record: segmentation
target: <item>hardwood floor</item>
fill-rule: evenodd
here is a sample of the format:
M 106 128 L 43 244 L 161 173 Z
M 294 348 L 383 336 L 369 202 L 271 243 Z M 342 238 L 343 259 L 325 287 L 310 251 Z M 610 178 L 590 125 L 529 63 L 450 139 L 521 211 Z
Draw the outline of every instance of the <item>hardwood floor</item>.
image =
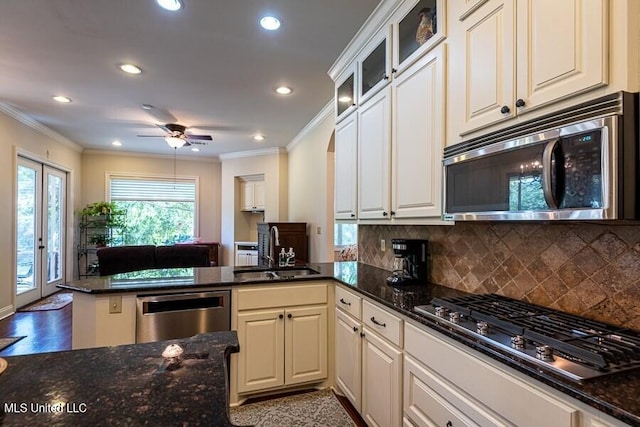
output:
M 0 337 L 21 336 L 27 337 L 0 351 L 0 356 L 7 356 L 39 353 L 56 351 L 71 350 L 72 308 L 72 303 L 60 309 L 56 310 L 25 312 L 18 312 L 0 321 Z

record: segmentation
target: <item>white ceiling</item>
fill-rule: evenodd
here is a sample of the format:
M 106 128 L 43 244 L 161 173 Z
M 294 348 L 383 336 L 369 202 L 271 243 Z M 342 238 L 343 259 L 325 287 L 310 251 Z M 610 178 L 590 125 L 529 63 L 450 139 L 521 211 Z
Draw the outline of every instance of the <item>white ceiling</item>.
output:
M 195 154 L 186 147 L 179 154 L 210 157 L 226 153 L 286 146 L 332 98 L 334 85 L 326 73 L 380 0 L 183 0 L 184 8 L 178 12 L 169 12 L 159 8 L 154 0 L 12 0 L 0 2 L 0 103 L 16 109 L 85 148 L 171 154 L 172 150 L 163 139 L 164 133 L 155 124 L 169 121 L 171 116 L 197 134 L 210 134 L 215 139 Z M 270 33 L 258 26 L 259 17 L 267 13 L 276 14 L 282 21 L 281 30 Z M 116 65 L 127 62 L 138 64 L 144 71 L 135 77 L 119 71 Z M 294 93 L 285 97 L 274 94 L 273 88 L 281 84 L 293 87 Z M 51 99 L 55 95 L 65 95 L 72 99 L 71 104 L 58 104 Z M 259 143 L 251 138 L 257 132 L 264 133 L 266 140 Z M 156 110 L 144 111 L 141 104 L 152 104 Z M 139 134 L 155 135 L 159 138 L 138 138 Z M 122 141 L 122 148 L 110 145 L 114 140 Z

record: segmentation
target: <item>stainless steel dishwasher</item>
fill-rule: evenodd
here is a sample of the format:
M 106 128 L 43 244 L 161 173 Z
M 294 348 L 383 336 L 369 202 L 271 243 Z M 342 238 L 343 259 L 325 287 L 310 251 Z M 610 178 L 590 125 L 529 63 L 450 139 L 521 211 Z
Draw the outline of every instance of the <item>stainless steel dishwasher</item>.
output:
M 189 337 L 199 333 L 230 330 L 230 322 L 231 294 L 229 290 L 207 292 L 172 294 L 141 296 L 137 298 L 136 323 L 136 343 L 159 341 L 163 340 Z

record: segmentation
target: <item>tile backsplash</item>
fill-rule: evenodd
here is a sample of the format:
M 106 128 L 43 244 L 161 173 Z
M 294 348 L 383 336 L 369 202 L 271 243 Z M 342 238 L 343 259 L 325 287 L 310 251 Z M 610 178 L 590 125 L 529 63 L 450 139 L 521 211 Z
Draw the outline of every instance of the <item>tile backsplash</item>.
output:
M 393 257 L 391 238 L 420 238 L 429 240 L 430 264 L 430 282 L 473 293 L 495 293 L 617 325 L 640 330 L 640 226 L 632 225 L 573 224 L 559 223 L 544 224 L 496 223 L 458 223 L 453 226 L 404 226 L 360 225 L 358 233 L 359 262 L 390 270 Z M 386 240 L 386 251 L 381 251 L 380 239 Z

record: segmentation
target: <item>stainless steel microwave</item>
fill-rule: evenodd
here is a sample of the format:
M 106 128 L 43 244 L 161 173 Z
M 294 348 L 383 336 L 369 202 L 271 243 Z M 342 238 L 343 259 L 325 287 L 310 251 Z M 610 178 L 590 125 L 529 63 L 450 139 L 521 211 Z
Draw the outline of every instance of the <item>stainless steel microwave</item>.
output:
M 621 92 L 519 125 L 445 150 L 444 167 L 445 194 L 444 199 L 444 219 L 462 221 L 582 220 L 640 219 L 639 168 L 640 157 L 637 127 L 637 111 L 638 95 Z

